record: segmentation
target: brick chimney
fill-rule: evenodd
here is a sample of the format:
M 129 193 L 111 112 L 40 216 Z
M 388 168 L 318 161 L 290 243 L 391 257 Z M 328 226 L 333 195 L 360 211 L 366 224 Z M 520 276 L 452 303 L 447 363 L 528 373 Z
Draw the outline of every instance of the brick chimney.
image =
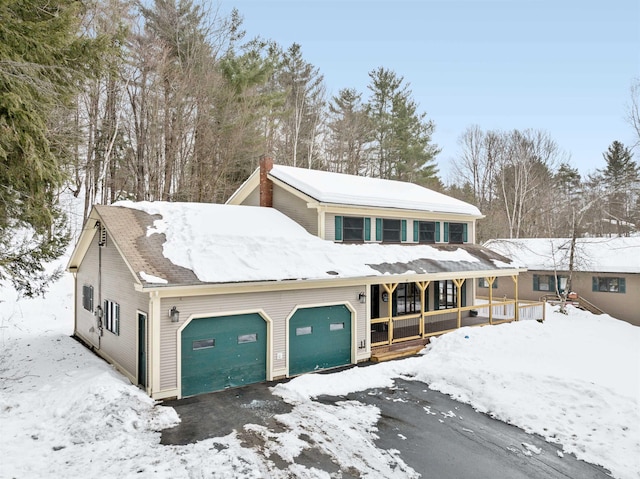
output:
M 260 179 L 259 184 L 260 206 L 265 207 L 273 207 L 273 182 L 268 178 L 268 174 L 271 170 L 273 166 L 273 159 L 268 156 L 261 156 L 259 162 L 260 173 L 259 178 Z

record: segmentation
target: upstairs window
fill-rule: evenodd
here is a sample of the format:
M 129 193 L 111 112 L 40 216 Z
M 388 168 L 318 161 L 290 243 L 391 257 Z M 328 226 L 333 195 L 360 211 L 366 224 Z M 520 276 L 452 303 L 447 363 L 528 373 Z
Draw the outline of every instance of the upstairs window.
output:
M 93 312 L 93 287 L 89 285 L 83 285 L 82 300 L 83 308 L 88 311 Z
M 360 217 L 349 217 L 345 216 L 343 219 L 343 241 L 364 241 L 364 218 Z
M 420 221 L 418 231 L 419 229 L 419 234 L 418 243 L 436 243 L 436 223 L 434 222 Z
M 461 244 L 464 243 L 464 238 L 465 224 L 461 223 L 449 223 L 449 243 Z
M 361 217 L 335 216 L 335 241 L 356 242 L 369 241 L 371 234 L 371 218 L 365 217 Z
M 382 241 L 389 243 L 401 243 L 402 225 L 401 220 L 393 219 L 388 219 L 384 218 L 383 221 L 383 230 Z

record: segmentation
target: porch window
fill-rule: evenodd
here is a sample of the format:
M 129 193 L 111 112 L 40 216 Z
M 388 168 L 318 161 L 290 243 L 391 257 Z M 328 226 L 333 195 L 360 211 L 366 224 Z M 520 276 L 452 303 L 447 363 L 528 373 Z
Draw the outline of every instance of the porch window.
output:
M 619 277 L 592 277 L 592 291 L 597 292 L 602 292 L 625 293 L 626 291 L 626 283 L 625 278 Z
M 394 294 L 396 302 L 396 314 L 398 315 L 416 313 L 421 311 L 420 292 L 415 283 L 403 283 L 398 285 Z
M 450 309 L 457 308 L 457 288 L 452 280 L 445 280 L 436 282 L 436 291 L 438 304 L 436 305 L 438 309 Z

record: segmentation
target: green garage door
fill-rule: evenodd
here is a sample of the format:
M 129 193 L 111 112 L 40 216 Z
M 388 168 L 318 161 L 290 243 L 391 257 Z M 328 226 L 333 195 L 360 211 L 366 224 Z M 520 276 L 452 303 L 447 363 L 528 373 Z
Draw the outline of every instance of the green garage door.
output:
M 289 330 L 290 347 L 289 352 L 289 376 L 344 365 L 351 363 L 351 312 L 343 305 L 299 309 L 290 319 Z
M 259 382 L 266 380 L 266 369 L 267 329 L 265 320 L 258 314 L 244 314 L 231 316 L 194 319 L 186 326 L 181 335 L 181 357 L 182 393 L 183 397 Z

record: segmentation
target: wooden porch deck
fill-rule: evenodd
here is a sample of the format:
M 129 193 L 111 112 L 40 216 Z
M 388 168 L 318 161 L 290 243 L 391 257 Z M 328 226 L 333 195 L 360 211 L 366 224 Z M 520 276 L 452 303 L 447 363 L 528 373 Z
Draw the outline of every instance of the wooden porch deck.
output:
M 370 341 L 372 354 L 371 360 L 376 362 L 414 355 L 418 353 L 428 342 L 430 337 L 446 333 L 462 327 L 493 325 L 514 321 L 518 319 L 527 319 L 544 320 L 544 304 L 539 302 L 530 302 L 518 301 L 517 314 L 514 300 L 490 304 L 480 303 L 473 306 L 453 310 L 433 311 L 410 315 L 390 318 L 379 318 L 372 320 Z

